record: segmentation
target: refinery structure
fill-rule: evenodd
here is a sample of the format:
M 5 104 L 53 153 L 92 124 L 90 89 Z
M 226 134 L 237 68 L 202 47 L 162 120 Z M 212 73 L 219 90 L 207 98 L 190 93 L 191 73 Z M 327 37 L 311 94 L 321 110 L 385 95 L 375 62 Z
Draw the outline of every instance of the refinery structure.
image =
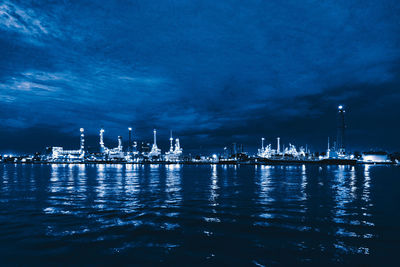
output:
M 165 162 L 178 163 L 182 161 L 183 149 L 181 148 L 179 138 L 173 139 L 171 130 L 170 145 L 170 149 L 162 155 L 161 149 L 157 145 L 157 132 L 155 128 L 153 131 L 153 144 L 148 152 L 145 148 L 143 151 L 139 152 L 136 141 L 132 140 L 132 127 L 128 127 L 129 141 L 126 149 L 123 148 L 122 136 L 118 136 L 118 143 L 117 147 L 109 148 L 105 145 L 104 138 L 105 131 L 102 127 L 99 131 L 99 147 L 98 152 L 92 153 L 87 153 L 85 146 L 85 141 L 84 128 L 80 128 L 80 148 L 76 150 L 64 150 L 63 147 L 51 147 L 51 153 L 46 157 L 46 161 L 53 163 L 81 163 L 79 162 L 90 163 L 125 162 L 129 163 L 146 162 Z
M 157 144 L 157 132 L 155 128 L 153 131 L 153 144 L 148 143 L 139 148 L 138 142 L 134 140 L 132 132 L 132 127 L 128 127 L 128 142 L 126 148 L 123 147 L 122 136 L 118 136 L 118 146 L 111 148 L 107 147 L 104 141 L 105 129 L 101 128 L 99 131 L 98 149 L 94 152 L 89 152 L 85 146 L 85 132 L 84 128 L 80 128 L 80 136 L 79 149 L 73 150 L 65 150 L 61 146 L 51 147 L 46 155 L 42 155 L 14 158 L 4 156 L 0 158 L 0 162 L 15 162 L 22 163 L 26 162 L 55 163 L 192 163 L 196 164 L 203 163 L 238 164 L 272 164 L 295 163 L 347 164 L 353 165 L 359 163 L 382 163 L 389 164 L 394 162 L 390 160 L 386 153 L 375 153 L 371 152 L 362 154 L 357 157 L 351 154 L 346 151 L 345 134 L 346 129 L 345 116 L 346 111 L 343 105 L 339 105 L 337 111 L 337 135 L 335 141 L 331 142 L 328 136 L 326 153 L 312 153 L 307 147 L 297 147 L 290 143 L 286 146 L 281 144 L 281 137 L 276 137 L 275 142 L 267 143 L 264 137 L 261 138 L 261 146 L 253 156 L 243 151 L 243 145 L 239 152 L 234 142 L 230 154 L 225 146 L 224 153 L 207 156 L 199 156 L 193 157 L 189 155 L 184 156 L 183 149 L 181 146 L 179 138 L 174 138 L 170 130 L 169 149 L 163 153 Z
M 341 164 L 341 163 L 346 164 L 348 163 L 353 164 L 357 162 L 353 155 L 346 153 L 345 140 L 345 130 L 346 126 L 345 121 L 345 109 L 343 105 L 338 105 L 337 128 L 337 138 L 332 147 L 328 136 L 328 144 L 325 156 L 319 156 L 316 158 L 307 148 L 301 147 L 298 149 L 293 145 L 289 143 L 289 145 L 281 150 L 280 137 L 276 137 L 276 149 L 272 148 L 272 144 L 264 145 L 265 138 L 261 138 L 261 147 L 258 151 L 257 155 L 260 161 L 272 162 L 275 161 L 280 161 L 284 159 L 288 161 L 296 161 L 300 160 L 305 162 L 317 160 L 322 163 Z

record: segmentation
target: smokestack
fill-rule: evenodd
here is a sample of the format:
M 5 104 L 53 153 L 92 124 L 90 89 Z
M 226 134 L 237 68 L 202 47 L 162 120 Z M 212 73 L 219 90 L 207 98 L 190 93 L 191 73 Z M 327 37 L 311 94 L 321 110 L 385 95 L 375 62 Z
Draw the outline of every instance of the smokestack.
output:
M 80 134 L 81 132 L 80 137 L 80 150 L 83 151 L 84 151 L 85 147 L 84 146 L 85 141 L 84 136 L 84 128 L 80 128 Z
M 128 152 L 131 152 L 132 151 L 131 146 L 131 139 L 132 129 L 130 126 L 128 129 L 129 133 L 128 148 Z
M 328 136 L 327 150 L 329 151 L 330 149 L 330 139 Z
M 262 140 L 262 150 L 264 150 L 264 142 L 265 138 L 260 139 Z
M 153 130 L 154 138 L 154 145 L 156 145 L 156 129 Z
M 118 149 L 121 153 L 123 149 L 122 142 L 122 136 L 118 136 Z
M 179 150 L 180 148 L 180 143 L 179 138 L 176 138 L 175 145 L 175 150 Z
M 277 137 L 277 153 L 280 153 L 280 137 Z

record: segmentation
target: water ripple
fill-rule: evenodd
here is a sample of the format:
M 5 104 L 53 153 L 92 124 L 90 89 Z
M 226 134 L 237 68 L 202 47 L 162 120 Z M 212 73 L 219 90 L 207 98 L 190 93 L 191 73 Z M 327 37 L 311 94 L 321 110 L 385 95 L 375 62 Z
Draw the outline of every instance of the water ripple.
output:
M 278 166 L 178 165 L 138 165 L 134 164 L 96 165 L 75 164 L 29 165 L 2 164 L 0 170 L 0 255 L 8 257 L 15 251 L 24 256 L 19 259 L 14 258 L 17 264 L 29 263 L 34 264 L 51 257 L 56 260 L 69 254 L 70 264 L 82 258 L 91 264 L 113 263 L 115 259 L 140 265 L 155 264 L 177 265 L 183 261 L 188 263 L 268 266 L 272 264 L 293 265 L 307 263 L 350 263 L 365 264 L 378 263 L 382 256 L 395 250 L 395 242 L 399 237 L 399 216 L 396 212 L 400 204 L 394 201 L 399 194 L 399 168 L 371 166 L 318 166 L 310 165 Z

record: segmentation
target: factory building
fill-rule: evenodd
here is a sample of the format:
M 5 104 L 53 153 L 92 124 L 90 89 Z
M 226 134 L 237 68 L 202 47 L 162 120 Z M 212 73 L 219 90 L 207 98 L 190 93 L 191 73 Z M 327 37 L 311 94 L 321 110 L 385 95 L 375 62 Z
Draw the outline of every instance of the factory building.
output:
M 281 149 L 280 138 L 281 137 L 277 137 L 277 140 L 276 149 L 273 149 L 271 143 L 266 146 L 264 146 L 265 137 L 261 139 L 261 147 L 258 151 L 257 156 L 261 158 L 267 159 L 280 157 L 301 158 L 306 156 L 306 152 L 302 146 L 299 150 L 295 147 L 295 146 L 289 143 L 289 146 L 285 148 Z
M 176 138 L 175 141 L 175 147 L 173 146 L 173 142 L 174 140 L 172 136 L 172 132 L 171 130 L 170 141 L 170 149 L 165 154 L 165 161 L 170 162 L 178 162 L 182 159 L 181 158 L 183 151 L 181 147 L 180 148 L 180 143 L 179 138 Z
M 121 160 L 125 158 L 125 153 L 123 152 L 122 137 L 118 135 L 118 146 L 114 148 L 111 149 L 105 146 L 104 139 L 104 134 L 105 130 L 102 128 L 100 129 L 99 138 L 100 154 L 100 158 L 98 157 L 95 159 L 108 160 Z
M 52 152 L 49 160 L 55 162 L 62 162 L 66 161 L 68 162 L 81 161 L 84 159 L 85 155 L 85 148 L 84 129 L 80 127 L 80 149 L 78 150 L 66 150 L 65 151 L 63 147 L 52 147 Z
M 391 161 L 391 160 L 386 152 L 366 152 L 362 153 L 362 162 L 365 163 L 390 163 Z

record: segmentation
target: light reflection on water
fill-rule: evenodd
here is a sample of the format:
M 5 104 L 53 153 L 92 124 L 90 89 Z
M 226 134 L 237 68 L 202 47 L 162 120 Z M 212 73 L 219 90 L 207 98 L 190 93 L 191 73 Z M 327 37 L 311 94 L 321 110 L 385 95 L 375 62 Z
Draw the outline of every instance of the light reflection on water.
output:
M 165 203 L 167 204 L 167 207 L 178 207 L 180 206 L 182 201 L 181 190 L 181 165 L 177 164 L 172 164 L 168 165 L 165 165 L 166 171 L 166 182 L 165 192 L 167 196 L 166 197 Z
M 131 251 L 140 248 L 143 254 L 154 253 L 165 260 L 174 253 L 183 256 L 190 254 L 201 262 L 211 260 L 230 261 L 224 249 L 232 250 L 238 259 L 231 264 L 266 264 L 282 262 L 289 264 L 317 259 L 330 262 L 347 262 L 376 254 L 379 250 L 374 241 L 380 238 L 379 230 L 376 226 L 382 218 L 376 216 L 378 201 L 371 196 L 380 178 L 379 171 L 399 171 L 394 167 L 356 166 L 321 166 L 305 165 L 283 166 L 239 166 L 217 165 L 192 166 L 175 164 L 157 165 L 116 164 L 112 165 L 52 164 L 48 165 L 0 165 L 0 202 L 1 206 L 0 223 L 9 222 L 0 227 L 3 239 L 23 238 L 33 244 L 44 245 L 52 239 L 74 246 L 71 240 L 80 240 L 81 245 L 98 244 L 93 250 L 85 250 L 88 255 L 112 255 L 129 252 L 140 258 L 145 256 Z M 279 248 L 287 251 L 293 257 L 285 259 L 271 253 Z M 246 244 L 252 253 L 235 249 L 235 244 Z M 43 255 L 51 254 L 53 249 L 43 250 Z M 15 240 L 14 249 L 28 249 L 19 247 Z M 16 236 L 14 227 L 20 227 Z

